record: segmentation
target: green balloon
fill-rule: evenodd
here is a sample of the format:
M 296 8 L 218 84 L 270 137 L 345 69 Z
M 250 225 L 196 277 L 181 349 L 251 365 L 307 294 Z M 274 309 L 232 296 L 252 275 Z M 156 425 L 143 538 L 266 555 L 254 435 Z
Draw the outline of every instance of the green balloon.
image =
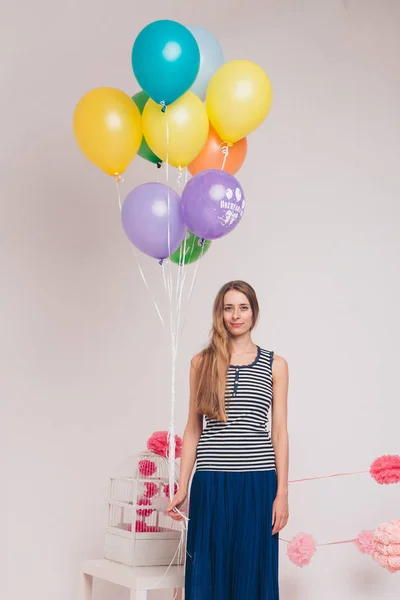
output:
M 153 153 L 143 136 L 141 145 L 138 152 L 139 156 L 151 162 L 161 166 L 162 160 Z M 144 91 L 140 91 L 131 98 L 135 103 L 139 109 L 141 115 L 146 104 L 149 99 L 149 97 Z
M 183 241 L 181 245 L 170 257 L 171 261 L 181 266 L 185 264 L 189 264 L 197 261 L 200 257 L 206 253 L 211 245 L 211 241 L 201 239 L 188 230 L 186 237 L 186 251 L 185 256 L 183 256 L 185 241 Z

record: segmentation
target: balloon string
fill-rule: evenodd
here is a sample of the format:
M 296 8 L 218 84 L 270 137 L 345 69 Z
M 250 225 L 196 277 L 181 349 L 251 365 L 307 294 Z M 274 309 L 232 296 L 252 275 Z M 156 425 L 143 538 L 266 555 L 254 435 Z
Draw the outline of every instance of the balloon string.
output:
M 170 301 L 171 293 L 171 292 L 168 279 L 167 278 L 165 270 L 165 263 L 163 260 L 161 264 L 162 268 L 162 271 L 164 287 L 167 295 L 168 301 Z
M 182 310 L 182 305 L 183 291 L 186 278 L 187 268 L 186 258 L 187 248 L 187 233 L 186 231 L 183 244 L 183 258 L 180 262 L 178 277 L 177 292 L 177 318 L 176 329 L 177 343 L 179 342 L 179 338 L 180 332 L 179 328 Z
M 166 169 L 166 173 L 167 185 L 169 182 L 169 158 L 168 154 L 169 146 L 169 129 L 168 114 L 166 110 L 166 109 L 165 105 L 164 108 L 163 112 L 165 113 L 166 123 Z
M 184 524 L 181 531 L 181 536 L 176 550 L 163 576 L 152 586 L 146 589 L 151 590 L 159 586 L 164 579 L 168 573 L 171 567 L 174 563 L 176 556 L 177 558 L 177 564 L 182 564 L 182 551 L 184 547 L 185 541 L 185 531 L 187 528 Z M 178 509 L 177 512 L 182 516 L 188 521 L 185 516 Z M 178 592 L 177 590 L 172 600 L 176 599 Z
M 169 459 L 168 463 L 169 479 L 169 492 L 171 501 L 174 495 L 175 473 L 175 413 L 175 404 L 176 396 L 175 389 L 176 371 L 177 349 L 177 342 L 175 334 L 173 309 L 172 300 L 172 290 L 173 286 L 171 257 L 171 226 L 170 193 L 168 192 L 168 265 L 169 270 L 167 283 L 165 275 L 163 276 L 168 288 L 170 327 L 171 365 L 171 406 L 170 411 L 171 417 L 167 440 L 169 448 Z M 162 112 L 165 113 L 166 127 L 166 168 L 167 186 L 169 183 L 169 148 L 170 138 L 168 112 L 167 106 L 162 101 Z
M 221 170 L 224 170 L 225 168 L 226 161 L 228 157 L 229 153 L 229 146 L 227 142 L 222 142 L 220 145 L 221 151 L 223 155 L 223 160 Z
M 167 231 L 167 240 L 169 264 L 168 279 L 167 283 L 168 287 L 168 295 L 170 303 L 170 320 L 172 324 L 173 315 L 172 314 L 172 289 L 173 287 L 171 261 L 170 259 L 171 253 L 171 239 L 170 216 L 170 194 L 168 190 L 168 207 L 167 214 L 168 212 Z M 169 125 L 168 112 L 164 102 L 163 111 L 165 113 L 166 127 L 166 174 L 167 184 L 169 188 L 169 144 L 170 138 Z M 171 339 L 171 345 L 173 342 L 172 337 Z
M 195 270 L 194 271 L 188 296 L 188 299 L 186 307 L 186 311 L 182 327 L 180 334 L 182 335 L 185 328 L 189 308 L 194 288 L 195 283 L 197 278 L 197 274 L 200 262 L 203 257 L 204 253 L 205 245 L 205 240 L 203 239 L 201 240 L 202 246 L 202 248 L 200 256 L 196 262 Z
M 178 302 L 179 293 L 181 282 L 182 276 L 185 272 L 186 260 L 185 262 L 187 247 L 186 249 L 187 241 L 187 232 L 186 230 L 183 243 L 181 243 L 179 250 L 179 266 L 177 279 L 176 296 Z M 178 175 L 177 182 L 179 189 L 182 184 L 183 173 L 182 168 L 180 165 L 178 168 Z M 177 326 L 177 336 L 180 329 Z M 187 168 L 186 170 L 186 180 L 187 178 Z M 177 311 L 181 309 L 177 306 Z M 183 279 L 182 286 L 184 282 L 184 277 Z M 178 313 L 178 314 L 180 318 L 180 313 Z
M 177 351 L 180 338 L 180 324 L 182 313 L 182 307 L 183 293 L 185 285 L 187 270 L 187 260 L 186 262 L 187 249 L 188 233 L 186 228 L 183 242 L 180 246 L 179 259 L 176 294 L 177 310 L 176 328 L 175 332 L 176 340 L 176 347 Z M 185 186 L 187 181 L 187 167 L 185 170 Z M 182 168 L 179 167 L 180 178 L 182 179 Z
M 186 231 L 185 234 L 184 239 L 180 246 L 179 251 L 178 273 L 177 277 L 176 296 L 176 300 L 178 300 L 179 292 L 181 283 L 182 269 L 182 265 L 184 264 L 186 255 L 187 233 Z
M 181 318 L 182 306 L 183 291 L 185 282 L 186 281 L 187 265 L 183 265 L 182 268 L 183 272 L 179 295 L 178 300 L 178 315 L 176 328 L 177 334 L 177 336 L 183 332 L 179 332 L 179 327 Z
M 177 185 L 178 188 L 181 188 L 182 182 L 183 173 L 182 172 L 182 168 L 180 165 L 178 168 Z
M 168 189 L 168 257 L 170 257 L 171 253 L 171 241 L 170 220 L 170 196 L 169 187 Z M 166 151 L 167 169 L 167 184 L 168 182 L 168 160 L 169 138 L 169 130 L 168 113 L 165 109 L 166 127 L 166 141 L 167 147 Z
M 165 326 L 164 320 L 160 310 L 146 278 L 140 263 L 138 255 L 135 246 L 132 245 L 132 249 L 136 260 L 140 275 L 151 298 L 154 306 L 159 317 L 163 327 Z M 124 180 L 119 176 L 115 177 L 118 204 L 120 212 L 122 211 L 122 207 L 119 183 Z

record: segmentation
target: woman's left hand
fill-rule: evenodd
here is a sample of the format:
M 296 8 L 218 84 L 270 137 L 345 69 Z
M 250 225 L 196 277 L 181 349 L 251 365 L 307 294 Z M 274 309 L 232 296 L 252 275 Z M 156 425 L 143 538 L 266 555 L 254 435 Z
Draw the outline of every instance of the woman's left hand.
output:
M 272 527 L 273 525 L 272 535 L 274 535 L 283 529 L 286 525 L 288 521 L 289 514 L 288 505 L 288 493 L 278 493 L 275 498 L 272 509 Z

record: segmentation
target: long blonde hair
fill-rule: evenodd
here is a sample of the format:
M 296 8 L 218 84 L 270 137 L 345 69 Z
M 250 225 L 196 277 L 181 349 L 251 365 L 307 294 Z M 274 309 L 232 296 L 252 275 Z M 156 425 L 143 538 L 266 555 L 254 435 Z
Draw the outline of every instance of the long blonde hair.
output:
M 226 422 L 227 418 L 226 413 L 225 391 L 226 373 L 231 361 L 231 355 L 230 336 L 225 326 L 223 317 L 224 311 L 224 298 L 226 293 L 231 290 L 235 290 L 244 294 L 248 300 L 252 311 L 253 322 L 252 328 L 256 325 L 259 315 L 259 305 L 255 291 L 247 282 L 234 280 L 227 283 L 220 289 L 214 301 L 213 314 L 213 324 L 210 334 L 210 340 L 208 345 L 200 354 L 197 369 L 197 378 L 196 405 L 198 412 L 212 418 Z

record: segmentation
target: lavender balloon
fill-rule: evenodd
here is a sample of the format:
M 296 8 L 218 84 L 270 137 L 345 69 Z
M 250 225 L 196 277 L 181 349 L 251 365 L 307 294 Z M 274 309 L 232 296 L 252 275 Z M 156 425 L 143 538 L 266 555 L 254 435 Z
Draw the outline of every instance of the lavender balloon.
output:
M 221 170 L 209 169 L 196 174 L 186 185 L 182 195 L 183 218 L 188 228 L 198 237 L 210 240 L 222 237 L 231 232 L 239 223 L 243 215 L 245 203 L 244 193 L 237 179 L 231 174 Z
M 186 230 L 182 214 L 181 200 L 178 194 L 171 188 L 161 183 L 151 182 L 135 187 L 128 195 L 123 205 L 121 214 L 123 227 L 128 238 L 137 248 L 146 254 L 158 259 L 165 259 L 179 247 L 185 236 Z M 170 232 L 170 239 L 168 243 L 168 228 Z

